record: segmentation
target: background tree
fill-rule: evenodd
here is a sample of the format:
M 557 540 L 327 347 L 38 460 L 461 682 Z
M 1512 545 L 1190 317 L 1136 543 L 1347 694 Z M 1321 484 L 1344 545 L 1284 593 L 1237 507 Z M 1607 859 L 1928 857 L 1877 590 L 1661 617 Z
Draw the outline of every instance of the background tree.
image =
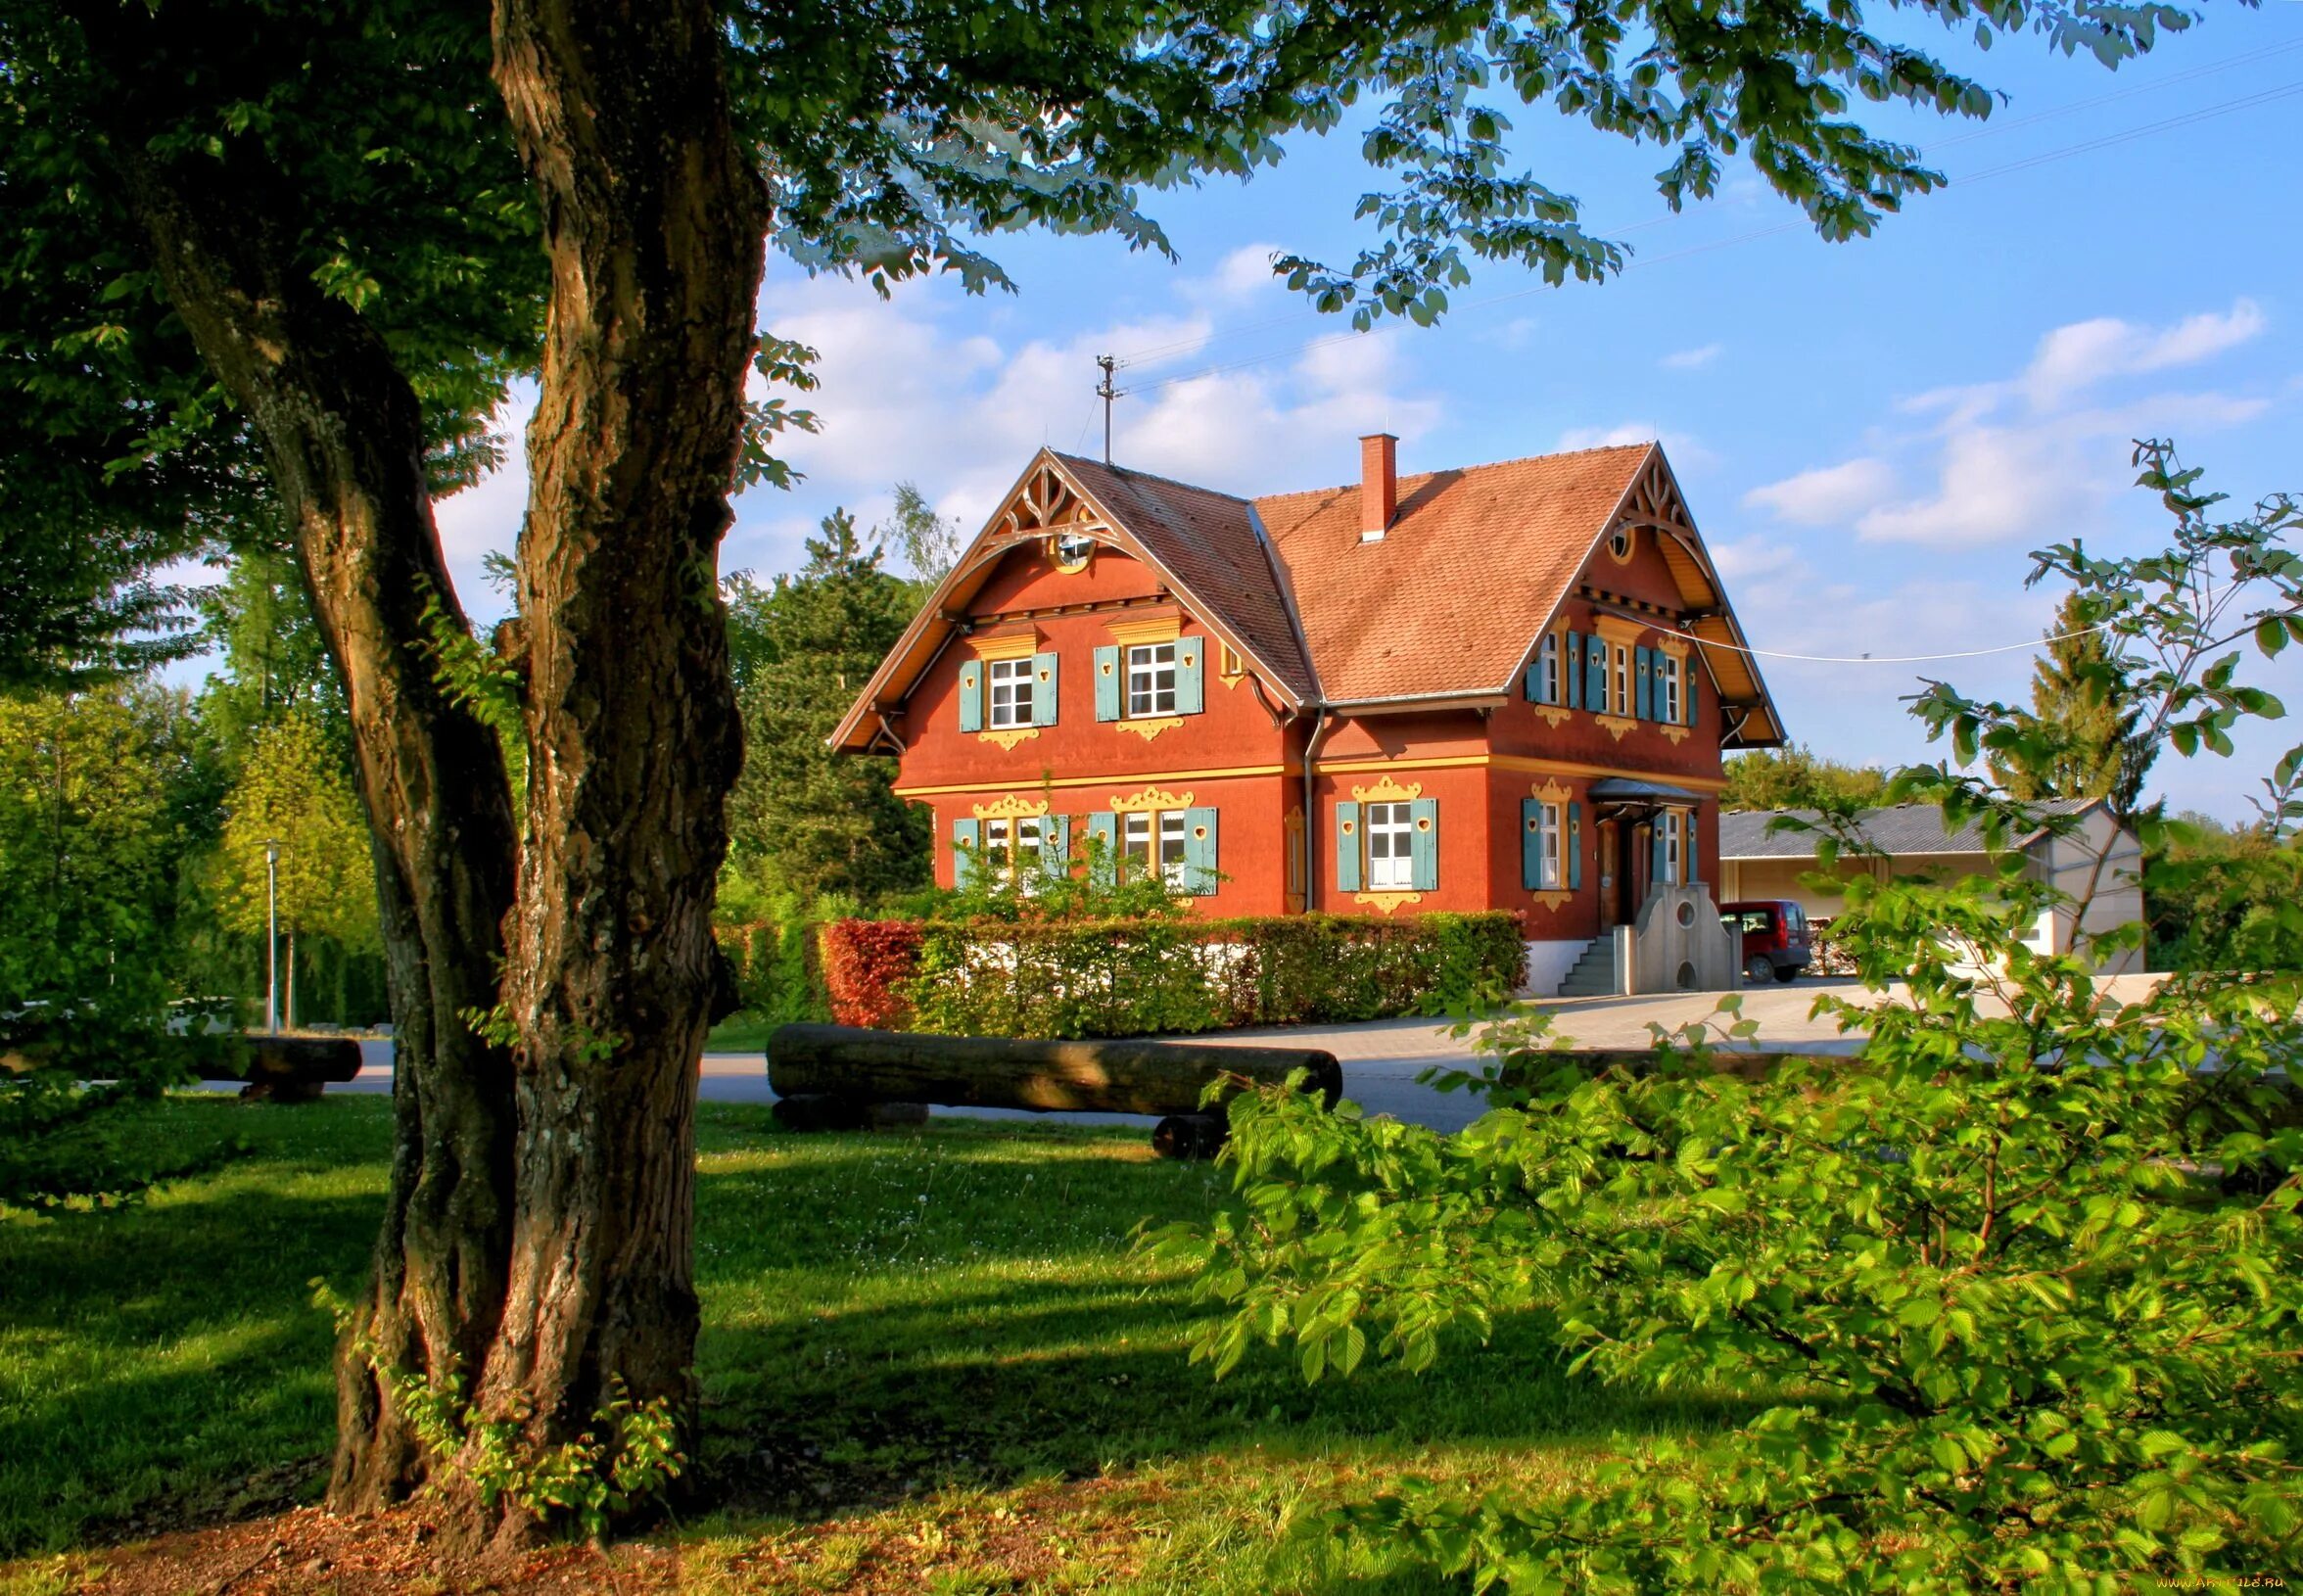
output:
M 1991 765 L 1993 777 L 2018 800 L 2105 798 L 2115 815 L 2132 819 L 2139 810 L 2145 777 L 2158 753 L 2157 742 L 2142 730 L 2146 711 L 2113 659 L 2099 628 L 2104 620 L 2081 590 L 2067 593 L 2045 634 L 2045 652 L 2034 663 L 2029 728 L 2048 745 L 2046 757 L 2022 764 L 1997 759 Z
M 1737 755 L 1722 762 L 1727 784 L 1719 794 L 1722 810 L 1764 810 L 1816 808 L 1835 801 L 1870 806 L 1882 803 L 1888 782 L 1888 773 L 1876 767 L 1852 765 L 1822 757 L 1805 745 L 1792 743 L 1779 750 L 1760 750 Z
M 832 893 L 868 905 L 928 884 L 931 837 L 925 813 L 893 794 L 895 761 L 834 754 L 825 740 L 914 616 L 916 587 L 884 571 L 882 546 L 861 542 L 852 516 L 842 509 L 823 519 L 820 536 L 806 540 L 806 565 L 764 589 L 740 576 L 728 583 L 732 653 L 743 663 L 737 684 L 747 750 L 745 769 L 728 800 L 732 862 L 770 887 L 808 901 Z
M 965 533 L 957 521 L 938 515 L 914 482 L 907 481 L 896 484 L 894 507 L 890 519 L 874 528 L 873 537 L 882 547 L 891 547 L 911 574 L 917 601 L 922 601 L 954 567 L 967 540 Z
M 257 481 L 292 528 L 318 622 L 346 678 L 362 796 L 374 826 L 402 1080 L 400 1141 L 374 1286 L 344 1337 L 339 1507 L 389 1501 L 432 1467 L 400 1391 L 469 1375 L 475 1414 L 536 1450 L 571 1439 L 619 1385 L 641 1406 L 692 1401 L 692 1067 L 715 980 L 708 922 L 739 751 L 714 563 L 733 485 L 776 477 L 768 442 L 789 412 L 746 398 L 766 240 L 815 268 L 1003 280 L 977 240 L 1039 224 L 1164 247 L 1134 187 L 1238 174 L 1278 157 L 1284 134 L 1329 131 L 1363 95 L 1376 106 L 1362 150 L 1388 186 L 1358 201 L 1376 240 L 1341 266 L 1290 257 L 1280 266 L 1320 308 L 1433 321 L 1479 258 L 1587 279 L 1619 268 L 1623 252 L 1581 231 L 1578 204 L 1513 166 L 1492 86 L 1673 155 L 1657 181 L 1668 204 L 1708 196 L 1738 154 L 1832 240 L 1860 234 L 1939 176 L 1844 115 L 1852 95 L 1980 117 L 1990 93 L 1843 6 L 1558 12 L 1453 3 L 1329 8 L 1221 3 L 1027 13 L 904 3 L 871 11 L 682 0 L 638 12 L 585 0 L 497 0 L 489 16 L 425 0 L 274 6 L 252 0 L 0 0 L 0 338 L 12 389 L 57 402 L 58 436 L 0 468 L 72 476 L 71 462 L 126 462 L 106 526 L 171 527 L 170 506 L 212 511 Z M 471 695 L 439 680 L 436 617 L 460 627 L 432 519 L 433 494 L 485 460 L 488 413 L 518 369 L 538 373 L 516 627 L 493 684 L 526 726 L 525 824 L 516 827 L 500 749 Z M 1896 13 L 1983 38 L 2028 30 L 2115 64 L 2190 19 L 2169 5 L 1998 7 L 1926 0 Z M 455 1485 L 455 1528 L 529 1533 L 531 1508 Z M 792 351 L 769 350 L 771 379 L 799 376 Z
M 229 817 L 222 829 L 218 890 L 226 924 L 247 936 L 266 936 L 274 910 L 282 939 L 283 1025 L 295 1026 L 299 938 L 315 933 L 355 952 L 372 947 L 377 937 L 375 879 L 366 827 L 338 756 L 310 712 L 291 712 L 262 727 L 253 736 L 226 804 Z M 267 872 L 267 842 L 277 857 Z

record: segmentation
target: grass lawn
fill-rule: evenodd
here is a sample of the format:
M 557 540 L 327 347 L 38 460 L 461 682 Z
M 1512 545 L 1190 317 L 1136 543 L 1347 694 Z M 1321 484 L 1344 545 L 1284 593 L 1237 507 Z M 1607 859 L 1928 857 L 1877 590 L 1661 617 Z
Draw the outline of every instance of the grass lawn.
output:
M 1487 1350 L 1464 1348 L 1421 1381 L 1372 1367 L 1355 1383 L 1305 1389 L 1282 1354 L 1253 1357 L 1220 1386 L 1183 1360 L 1192 1316 L 1184 1282 L 1130 1255 L 1136 1224 L 1207 1213 L 1228 1187 L 1223 1171 L 1152 1160 L 1142 1132 L 945 1120 L 916 1133 L 797 1138 L 775 1129 L 763 1107 L 704 1104 L 699 1194 L 705 1414 L 695 1480 L 705 1512 L 679 1526 L 682 1588 L 802 1590 L 1382 1591 L 1393 1585 L 1382 1567 L 1337 1567 L 1275 1532 L 1294 1509 L 1399 1474 L 1571 1482 L 1602 1459 L 1718 1420 L 1700 1403 L 1651 1404 L 1567 1378 L 1536 1324 L 1510 1326 Z M 316 1495 L 332 1432 L 328 1325 L 306 1301 L 314 1275 L 349 1292 L 359 1285 L 383 1185 L 388 1103 L 344 1095 L 299 1109 L 185 1096 L 149 1109 L 149 1133 L 180 1149 L 238 1139 L 250 1155 L 119 1213 L 0 1217 L 0 1556 L 25 1556 L 138 1535 L 189 1518 L 257 1511 Z

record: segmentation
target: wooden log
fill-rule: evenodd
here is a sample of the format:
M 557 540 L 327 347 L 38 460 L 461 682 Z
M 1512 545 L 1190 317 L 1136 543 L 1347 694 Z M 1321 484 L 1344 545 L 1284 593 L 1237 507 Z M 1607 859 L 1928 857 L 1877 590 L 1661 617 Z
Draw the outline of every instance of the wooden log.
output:
M 933 1036 L 797 1022 L 780 1027 L 768 1039 L 769 1084 L 780 1097 L 824 1094 L 860 1100 L 1055 1111 L 1166 1115 L 1198 1112 L 1205 1086 L 1219 1078 L 1251 1085 L 1279 1084 L 1293 1070 L 1307 1070 L 1311 1085 L 1331 1107 L 1341 1093 L 1341 1070 L 1334 1056 L 1322 1050 L 1133 1041 L 1041 1041 Z
M 247 1035 L 231 1038 L 221 1050 L 202 1049 L 202 1059 L 192 1067 L 199 1078 L 211 1081 L 240 1080 L 254 1087 L 275 1088 L 351 1081 L 358 1075 L 363 1061 L 358 1043 L 350 1038 Z M 204 1043 L 210 1039 L 186 1038 L 187 1044 Z
M 1189 1161 L 1205 1161 L 1215 1158 L 1228 1140 L 1228 1118 L 1220 1113 L 1198 1113 L 1168 1115 L 1159 1121 L 1152 1132 L 1152 1146 L 1158 1156 Z
M 922 1124 L 928 1117 L 928 1105 L 917 1103 L 877 1103 L 828 1094 L 803 1094 L 778 1098 L 771 1111 L 776 1123 L 786 1129 L 805 1132 L 878 1129 Z

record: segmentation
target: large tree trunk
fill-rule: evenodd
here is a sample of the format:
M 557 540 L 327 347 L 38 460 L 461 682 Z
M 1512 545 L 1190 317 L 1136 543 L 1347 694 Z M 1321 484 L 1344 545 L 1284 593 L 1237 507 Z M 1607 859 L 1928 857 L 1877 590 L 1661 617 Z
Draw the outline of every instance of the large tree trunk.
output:
M 737 450 L 764 241 L 764 195 L 733 130 L 725 89 L 720 13 L 694 0 L 641 8 L 573 0 L 496 0 L 494 71 L 541 201 L 553 287 L 540 401 L 528 438 L 532 488 L 520 553 L 530 745 L 528 819 L 506 995 L 519 1033 L 517 1198 L 508 1298 L 479 1398 L 486 1415 L 520 1419 L 538 1446 L 584 1429 L 613 1385 L 688 1417 L 698 1309 L 691 1279 L 695 1075 L 714 985 L 709 916 L 726 840 L 724 806 L 742 757 L 715 569 Z M 500 1526 L 506 1541 L 530 1529 L 513 1511 Z
M 109 151 L 171 301 L 207 362 L 253 423 L 294 532 L 314 613 L 344 680 L 361 792 L 375 841 L 382 931 L 396 1030 L 395 1153 L 372 1280 L 338 1352 L 340 1437 L 329 1495 L 339 1509 L 367 1510 L 400 1498 L 424 1477 L 426 1459 L 391 1394 L 389 1371 L 431 1378 L 478 1368 L 499 1323 L 510 1237 L 513 1095 L 509 1055 L 478 1036 L 463 1015 L 496 1005 L 495 972 L 514 891 L 515 826 L 502 754 L 491 731 L 439 683 L 423 614 L 433 597 L 461 625 L 432 517 L 420 402 L 382 340 L 351 307 L 320 294 L 295 251 L 298 200 L 269 166 L 236 140 L 222 159 L 154 153 L 150 139 L 179 117 L 180 107 L 123 92 L 90 113 L 105 120 Z M 206 25 L 197 6 L 89 7 L 81 15 L 92 52 L 113 64 L 117 80 L 164 96 L 183 85 L 144 66 L 168 57 L 168 30 Z

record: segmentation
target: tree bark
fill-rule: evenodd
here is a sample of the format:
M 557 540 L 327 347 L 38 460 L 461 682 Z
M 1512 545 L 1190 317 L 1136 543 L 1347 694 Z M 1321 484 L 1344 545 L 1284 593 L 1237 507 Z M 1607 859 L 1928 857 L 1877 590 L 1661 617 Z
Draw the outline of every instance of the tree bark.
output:
M 502 755 L 493 733 L 440 684 L 422 612 L 433 595 L 461 624 L 432 515 L 421 404 L 379 335 L 349 306 L 320 293 L 297 254 L 298 197 L 267 164 L 235 139 L 220 157 L 156 154 L 152 140 L 179 120 L 182 80 L 144 66 L 170 57 L 169 32 L 208 24 L 197 6 L 81 8 L 90 55 L 108 67 L 118 91 L 91 111 L 166 291 L 205 360 L 253 425 L 290 523 L 315 616 L 344 680 L 361 794 L 373 836 L 388 983 L 396 1024 L 395 1150 L 372 1279 L 337 1354 L 340 1432 L 329 1495 L 338 1510 L 374 1510 L 401 1497 L 424 1479 L 427 1464 L 381 1370 L 431 1378 L 478 1368 L 498 1326 L 510 1238 L 512 1097 L 509 1055 L 476 1035 L 464 1014 L 495 1006 L 495 971 L 514 890 L 515 826 Z
M 519 1420 L 537 1446 L 584 1430 L 613 1385 L 689 1418 L 698 1311 L 691 1278 L 695 1075 L 714 987 L 710 912 L 726 840 L 724 804 L 742 758 L 715 567 L 736 460 L 764 244 L 765 199 L 728 114 L 720 15 L 706 3 L 621 7 L 585 0 L 496 0 L 494 75 L 541 203 L 552 289 L 539 406 L 528 436 L 531 493 L 519 562 L 530 750 L 527 824 L 506 998 L 519 1034 L 516 1216 L 504 1321 L 479 1397 L 486 1415 Z M 499 1525 L 499 1545 L 529 1532 L 515 1509 Z

